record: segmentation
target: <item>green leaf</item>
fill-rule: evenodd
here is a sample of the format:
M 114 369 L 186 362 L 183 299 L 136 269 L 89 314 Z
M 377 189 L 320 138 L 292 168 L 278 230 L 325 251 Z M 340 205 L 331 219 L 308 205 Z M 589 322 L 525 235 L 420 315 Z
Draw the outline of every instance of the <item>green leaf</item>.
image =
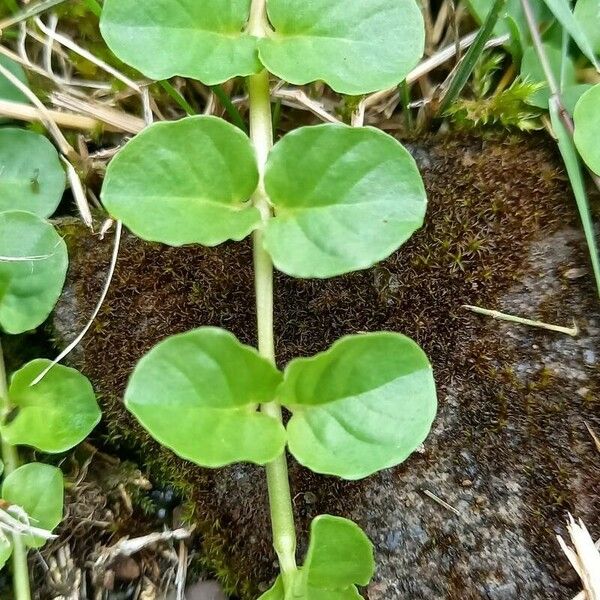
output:
M 575 6 L 574 12 L 574 16 L 581 29 L 585 34 L 596 54 L 600 54 L 600 0 L 578 0 Z
M 41 217 L 47 217 L 54 213 L 62 197 L 65 187 L 65 174 L 54 146 L 43 136 L 23 129 L 9 128 L 0 128 L 0 211 L 11 210 L 23 210 L 31 212 Z
M 294 591 L 288 596 L 298 600 L 354 600 L 362 598 L 354 585 L 367 585 L 373 575 L 375 568 L 372 543 L 360 528 L 353 522 L 344 518 L 327 515 L 320 515 L 312 521 L 309 546 L 303 567 L 290 577 L 290 584 Z M 258 600 L 285 600 L 284 580 L 279 576 L 271 589 L 261 596 Z
M 55 365 L 40 382 L 33 386 L 29 384 L 52 362 L 45 359 L 37 359 L 27 364 L 13 375 L 9 391 L 9 400 L 11 407 L 18 409 L 15 417 L 0 427 L 0 433 L 7 443 L 14 445 L 29 445 L 47 453 L 55 453 L 67 451 L 83 440 L 99 422 L 101 414 L 96 401 L 94 391 L 88 379 L 76 370 L 60 365 Z
M 533 46 L 529 46 L 524 51 L 521 66 L 521 76 L 523 80 L 535 83 L 543 83 L 544 87 L 540 89 L 535 93 L 531 95 L 528 101 L 531 105 L 547 109 L 550 96 L 550 92 L 544 71 L 541 65 L 537 54 Z M 558 83 L 561 76 L 562 53 L 560 48 L 546 44 L 543 47 L 553 73 Z M 575 69 L 573 62 L 568 57 L 565 63 L 564 86 L 567 87 L 574 85 L 576 80 Z
M 7 562 L 12 554 L 12 546 L 11 542 L 4 532 L 0 530 L 0 570 L 4 567 Z
M 63 477 L 61 471 L 55 467 L 39 463 L 29 463 L 20 467 L 5 477 L 2 487 L 2 498 L 9 503 L 20 507 L 27 513 L 33 526 L 51 531 L 62 521 L 63 507 Z M 38 548 L 44 545 L 45 541 L 34 536 L 24 536 L 26 546 Z
M 197 79 L 208 85 L 219 84 L 236 76 L 253 74 L 261 69 L 256 49 L 257 40 L 242 31 L 248 19 L 251 0 L 212 0 L 206 3 L 195 0 L 155 0 L 143 2 L 139 0 L 105 0 L 100 26 L 103 37 L 116 56 L 152 79 L 166 79 L 178 75 Z
M 581 167 L 572 138 L 561 119 L 556 103 L 551 102 L 550 109 L 551 122 L 558 141 L 558 145 L 566 168 L 576 201 L 583 227 L 589 252 L 599 296 L 600 296 L 600 257 L 596 240 L 593 221 Z M 596 108 L 590 112 L 599 124 L 597 102 Z M 600 125 L 595 133 L 600 136 Z M 575 137 L 577 138 L 577 121 L 576 119 Z M 600 160 L 600 151 L 596 155 Z M 596 86 L 600 91 L 600 85 Z M 576 108 L 576 115 L 579 113 Z
M 66 245 L 50 224 L 31 213 L 20 211 L 0 212 L 0 325 L 7 333 L 16 334 L 35 328 L 45 320 L 51 311 L 61 292 L 66 275 L 68 260 Z
M 299 85 L 322 79 L 337 92 L 358 95 L 394 86 L 401 82 L 422 56 L 425 36 L 422 13 L 414 0 L 362 0 L 358 2 L 343 0 L 269 0 L 267 8 L 270 21 L 276 31 L 258 42 L 260 59 L 269 71 L 288 82 Z
M 285 592 L 283 582 L 281 575 L 277 577 L 277 578 L 272 587 L 260 596 L 257 600 L 285 600 Z
M 143 239 L 177 246 L 194 243 L 213 246 L 230 239 L 241 240 L 261 223 L 260 212 L 248 202 L 258 183 L 258 172 L 254 152 L 248 137 L 233 125 L 214 117 L 196 116 L 173 122 L 162 122 L 149 127 L 127 144 L 109 165 L 102 191 L 102 200 L 108 211 Z
M 375 570 L 373 555 L 373 545 L 363 531 L 352 521 L 339 517 L 328 515 L 321 515 L 312 520 L 310 542 L 303 568 L 306 575 L 307 584 L 312 587 L 328 589 L 344 588 L 353 584 L 364 585 L 368 584 Z
M 435 387 L 431 367 L 423 351 L 413 340 L 396 333 L 383 332 L 344 337 L 325 352 L 310 358 L 295 359 L 287 367 L 277 398 L 294 414 L 287 425 L 289 449 L 298 461 L 315 472 L 340 476 L 346 479 L 360 479 L 377 471 L 400 464 L 423 442 L 429 432 L 437 407 Z
M 547 6 L 564 28 L 568 32 L 584 55 L 590 60 L 597 70 L 600 69 L 600 65 L 596 57 L 590 41 L 587 36 L 585 29 L 581 27 L 578 21 L 574 16 L 571 10 L 568 0 L 543 0 Z
M 600 83 L 596 85 L 583 94 L 575 107 L 574 116 L 575 129 L 574 138 L 575 144 L 583 159 L 591 170 L 600 176 Z
M 0 74 L 0 99 L 13 102 L 30 103 L 29 99 L 11 82 L 7 78 Z M 23 83 L 27 85 L 28 83 L 26 75 L 21 65 L 9 58 L 3 55 L 0 55 L 0 64 L 8 70 L 14 75 Z
M 217 467 L 244 460 L 264 465 L 281 454 L 285 443 L 285 432 L 278 420 L 256 411 L 258 404 L 273 401 L 281 376 L 277 369 L 250 347 L 243 345 L 231 334 L 221 329 L 206 327 L 171 337 L 161 342 L 142 358 L 134 370 L 125 394 L 126 405 L 153 437 L 180 456 L 201 466 Z
M 329 124 L 297 129 L 277 143 L 269 156 L 265 178 L 265 186 L 275 210 L 276 217 L 270 220 L 265 231 L 264 244 L 278 269 L 291 276 L 326 278 L 369 267 L 387 257 L 405 242 L 422 225 L 426 208 L 426 193 L 418 170 L 412 157 L 395 139 L 374 128 L 353 128 L 342 125 Z

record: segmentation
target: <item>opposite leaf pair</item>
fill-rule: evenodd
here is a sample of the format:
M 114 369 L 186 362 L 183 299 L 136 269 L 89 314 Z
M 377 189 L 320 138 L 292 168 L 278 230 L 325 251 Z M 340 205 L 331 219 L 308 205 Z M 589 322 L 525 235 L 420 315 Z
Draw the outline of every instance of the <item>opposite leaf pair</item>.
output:
M 251 75 L 265 68 L 285 81 L 300 85 L 322 79 L 340 93 L 357 95 L 391 87 L 399 83 L 422 56 L 424 44 L 424 28 L 422 15 L 414 0 L 362 0 L 358 3 L 341 0 L 268 0 L 267 8 L 270 24 L 273 28 L 265 38 L 257 39 L 246 31 L 251 9 L 251 0 L 154 0 L 150 2 L 135 0 L 105 0 L 101 23 L 102 34 L 108 45 L 119 58 L 153 79 L 163 79 L 178 75 L 194 78 L 208 85 L 218 84 L 237 76 Z
M 394 138 L 372 128 L 353 128 L 342 125 L 322 125 L 298 129 L 282 138 L 270 152 L 264 179 L 265 189 L 276 215 L 265 225 L 264 246 L 278 269 L 295 277 L 329 277 L 369 267 L 388 256 L 400 246 L 422 225 L 426 208 L 426 193 L 414 159 Z M 259 177 L 254 151 L 249 139 L 232 125 L 213 117 L 192 117 L 169 123 L 160 123 L 150 127 L 128 143 L 109 165 L 102 193 L 103 203 L 111 214 L 122 221 L 139 237 L 175 246 L 194 243 L 212 246 L 229 239 L 240 240 L 262 225 L 261 215 L 249 200 L 256 190 Z
M 431 367 L 423 351 L 410 338 L 394 333 L 373 333 L 342 338 L 327 351 L 313 357 L 293 360 L 282 374 L 252 348 L 241 344 L 233 335 L 221 329 L 206 327 L 171 337 L 158 344 L 139 362 L 132 375 L 125 396 L 126 406 L 156 439 L 182 457 L 202 466 L 215 467 L 241 461 L 265 464 L 282 454 L 286 442 L 298 462 L 317 472 L 355 480 L 402 462 L 422 443 L 428 433 L 436 411 L 436 396 Z M 276 419 L 257 411 L 257 405 L 275 401 L 284 406 L 293 414 L 285 429 Z

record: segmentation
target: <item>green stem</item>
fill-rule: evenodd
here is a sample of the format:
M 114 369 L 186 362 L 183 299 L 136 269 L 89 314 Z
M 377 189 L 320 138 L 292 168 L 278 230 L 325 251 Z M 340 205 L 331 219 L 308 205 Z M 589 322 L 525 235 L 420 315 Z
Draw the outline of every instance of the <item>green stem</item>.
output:
M 275 364 L 273 316 L 273 264 L 263 245 L 264 225 L 272 217 L 271 207 L 264 188 L 264 170 L 273 141 L 272 120 L 268 71 L 264 70 L 258 74 L 250 76 L 247 81 L 250 103 L 250 136 L 256 152 L 260 175 L 259 186 L 253 198 L 254 204 L 262 214 L 263 226 L 254 232 L 254 259 L 258 338 L 259 354 Z M 274 547 L 278 556 L 284 585 L 288 590 L 291 576 L 296 572 L 296 537 L 286 456 L 284 451 L 279 457 L 270 463 L 266 467 Z M 266 26 L 265 0 L 253 0 L 248 30 L 253 35 L 260 37 L 265 35 Z M 262 412 L 282 422 L 281 408 L 275 402 L 262 405 Z
M 29 577 L 27 559 L 27 551 L 23 543 L 22 537 L 18 535 L 14 535 L 12 540 L 13 546 L 12 558 L 13 570 L 13 584 L 15 600 L 30 600 L 31 596 L 30 591 Z M 2 440 L 1 444 L 5 475 L 12 473 L 18 466 L 18 455 L 15 447 Z M 3 414 L 8 408 L 8 389 L 5 365 L 3 355 L 1 341 L 0 339 L 0 412 Z

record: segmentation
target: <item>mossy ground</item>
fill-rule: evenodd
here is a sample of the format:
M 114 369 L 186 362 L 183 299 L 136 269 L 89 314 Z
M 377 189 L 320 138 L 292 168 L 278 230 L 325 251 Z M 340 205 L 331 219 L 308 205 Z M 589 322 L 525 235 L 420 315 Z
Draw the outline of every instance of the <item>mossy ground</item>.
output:
M 465 303 L 495 308 L 496 300 L 530 275 L 527 257 L 535 241 L 547 239 L 567 222 L 577 225 L 571 195 L 551 141 L 542 137 L 510 138 L 448 136 L 428 139 L 410 145 L 421 169 L 428 190 L 429 208 L 425 226 L 397 253 L 373 269 L 326 281 L 295 280 L 279 275 L 276 282 L 276 343 L 278 360 L 282 366 L 291 358 L 321 351 L 342 335 L 359 331 L 394 330 L 410 335 L 422 345 L 433 362 L 440 393 L 440 413 L 455 412 L 454 430 L 435 430 L 421 455 L 414 456 L 400 468 L 367 481 L 350 483 L 313 475 L 293 464 L 290 470 L 302 546 L 309 519 L 321 511 L 357 517 L 374 537 L 383 571 L 392 573 L 387 562 L 405 560 L 386 548 L 390 520 L 374 499 L 377 489 L 401 489 L 411 471 L 417 472 L 451 460 L 453 484 L 460 487 L 467 477 L 467 459 L 457 454 L 456 439 L 469 448 L 486 477 L 514 479 L 515 453 L 530 452 L 529 474 L 533 483 L 520 498 L 530 502 L 521 533 L 540 562 L 553 563 L 557 554 L 549 531 L 575 503 L 570 483 L 574 468 L 578 476 L 599 474 L 583 435 L 583 417 L 599 429 L 596 388 L 575 403 L 570 395 L 573 386 L 556 367 L 525 379 L 517 374 L 520 357 L 512 355 L 486 324 L 460 308 Z M 130 372 L 138 359 L 163 337 L 203 325 L 222 326 L 234 332 L 244 343 L 256 344 L 250 243 L 225 244 L 217 248 L 173 248 L 141 242 L 125 234 L 113 285 L 94 327 L 70 359 L 92 380 L 102 400 L 106 446 L 134 457 L 158 485 L 171 484 L 185 500 L 186 514 L 198 524 L 204 564 L 243 598 L 253 598 L 258 585 L 267 582 L 274 571 L 264 479 L 260 469 L 244 465 L 216 471 L 198 469 L 158 446 L 125 411 L 121 399 Z M 56 312 L 53 325 L 59 345 L 72 338 L 88 317 L 103 285 L 111 250 L 109 238 L 102 242 L 76 225 L 64 225 L 63 230 L 71 249 L 69 284 Z M 405 597 L 437 597 L 436 584 L 426 596 L 409 571 L 398 572 L 399 588 L 391 592 L 379 579 L 369 593 L 372 599 Z M 447 598 L 480 598 L 476 572 L 472 584 L 456 565 L 439 568 L 448 582 Z M 581 452 L 571 465 L 568 451 L 551 441 L 562 418 L 579 420 L 565 428 L 579 447 L 583 444 L 592 464 L 582 464 Z M 461 560 L 461 538 L 440 525 L 419 547 L 437 547 Z M 426 570 L 426 548 L 413 559 L 416 579 Z M 566 319 L 556 299 L 541 318 Z M 576 282 L 587 301 L 594 296 L 589 279 Z M 586 502 L 597 509 L 597 495 L 590 493 Z M 501 524 L 503 515 L 494 515 L 494 523 Z M 553 588 L 545 597 L 557 597 Z

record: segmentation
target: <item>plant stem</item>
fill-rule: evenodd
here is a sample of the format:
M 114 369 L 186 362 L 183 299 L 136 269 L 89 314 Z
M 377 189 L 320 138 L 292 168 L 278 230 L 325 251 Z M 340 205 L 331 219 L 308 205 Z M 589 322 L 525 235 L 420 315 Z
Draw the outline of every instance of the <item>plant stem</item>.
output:
M 264 170 L 273 141 L 272 120 L 268 71 L 264 70 L 247 78 L 250 103 L 250 134 L 256 153 L 260 176 L 260 182 L 253 198 L 254 205 L 260 210 L 264 225 L 253 233 L 256 305 L 257 313 L 258 345 L 260 354 L 275 365 L 273 316 L 273 265 L 270 257 L 263 247 L 264 226 L 272 216 L 271 207 L 264 188 Z M 290 579 L 296 571 L 296 537 L 286 456 L 284 451 L 278 458 L 266 465 L 267 478 L 274 547 L 279 559 L 280 567 L 286 590 L 288 590 Z M 260 37 L 265 36 L 267 24 L 265 10 L 265 0 L 253 0 L 248 30 L 253 35 Z M 280 406 L 274 402 L 262 405 L 262 412 L 282 422 L 282 415 Z
M 13 547 L 12 557 L 13 571 L 13 585 L 15 600 L 29 600 L 31 599 L 27 558 L 27 552 L 21 536 L 17 535 L 13 535 L 12 541 Z M 7 476 L 18 467 L 18 455 L 15 447 L 1 440 L 2 452 L 2 457 L 4 464 L 4 471 Z M 2 349 L 1 340 L 0 341 L 0 412 L 3 413 L 8 407 L 8 389 L 6 373 Z

